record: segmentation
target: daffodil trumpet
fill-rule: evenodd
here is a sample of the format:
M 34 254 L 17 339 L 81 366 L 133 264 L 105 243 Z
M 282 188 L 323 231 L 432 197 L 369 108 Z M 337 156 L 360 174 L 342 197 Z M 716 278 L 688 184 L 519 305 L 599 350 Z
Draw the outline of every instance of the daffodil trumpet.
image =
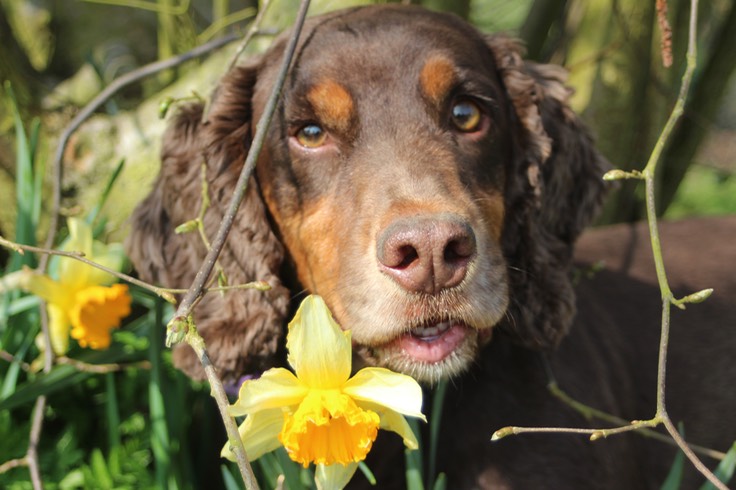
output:
M 422 390 L 413 378 L 382 368 L 366 367 L 350 377 L 352 356 L 350 331 L 343 331 L 333 318 L 321 297 L 312 294 L 304 300 L 289 326 L 287 338 L 288 361 L 294 373 L 284 368 L 269 369 L 258 379 L 245 381 L 240 390 L 238 400 L 229 408 L 231 415 L 246 417 L 238 429 L 250 461 L 283 446 L 291 459 L 304 466 L 316 464 L 315 481 L 319 489 L 339 489 L 346 485 L 370 450 L 380 428 L 400 435 L 407 449 L 416 449 L 419 444 L 404 415 L 427 421 L 421 412 Z M 230 447 L 227 443 L 221 452 L 224 457 L 235 460 Z

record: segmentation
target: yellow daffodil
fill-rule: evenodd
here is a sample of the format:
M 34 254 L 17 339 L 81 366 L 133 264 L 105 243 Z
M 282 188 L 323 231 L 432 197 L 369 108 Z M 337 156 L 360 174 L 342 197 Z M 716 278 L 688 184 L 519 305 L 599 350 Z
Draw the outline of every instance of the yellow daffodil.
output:
M 110 345 L 110 330 L 119 326 L 122 319 L 130 313 L 131 300 L 127 286 L 120 284 L 109 286 L 116 279 L 110 274 L 71 258 L 63 257 L 58 259 L 57 279 L 25 269 L 11 274 L 0 280 L 5 288 L 16 287 L 30 292 L 46 301 L 49 318 L 49 325 L 52 347 L 55 353 L 61 355 L 68 350 L 69 336 L 75 338 L 81 346 L 96 349 L 104 349 Z M 120 244 L 105 245 L 93 240 L 92 228 L 82 220 L 70 218 L 68 222 L 69 238 L 62 250 L 80 252 L 88 259 L 114 270 L 118 270 L 122 267 L 124 255 Z
M 417 449 L 417 441 L 403 415 L 411 416 L 426 420 L 421 412 L 422 396 L 421 388 L 412 378 L 381 368 L 364 368 L 350 378 L 352 354 L 350 331 L 341 331 L 321 297 L 312 295 L 304 300 L 289 326 L 287 338 L 288 361 L 295 373 L 283 368 L 269 369 L 259 379 L 245 381 L 240 390 L 239 399 L 229 408 L 233 416 L 247 416 L 239 429 L 248 457 L 252 460 L 283 445 L 291 459 L 305 466 L 316 463 L 315 479 L 319 489 L 341 488 L 346 485 L 370 450 L 379 428 L 392 431 L 400 435 L 408 448 Z M 222 455 L 234 461 L 234 456 L 228 443 L 223 449 Z

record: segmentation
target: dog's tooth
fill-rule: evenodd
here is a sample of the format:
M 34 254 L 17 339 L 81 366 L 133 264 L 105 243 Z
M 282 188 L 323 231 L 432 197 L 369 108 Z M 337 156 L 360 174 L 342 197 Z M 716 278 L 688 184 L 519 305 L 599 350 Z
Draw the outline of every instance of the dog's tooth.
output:
M 451 325 L 450 322 L 440 322 L 430 326 L 426 326 L 418 327 L 414 330 L 414 334 L 420 337 L 432 337 L 442 333 L 448 329 L 449 329 Z

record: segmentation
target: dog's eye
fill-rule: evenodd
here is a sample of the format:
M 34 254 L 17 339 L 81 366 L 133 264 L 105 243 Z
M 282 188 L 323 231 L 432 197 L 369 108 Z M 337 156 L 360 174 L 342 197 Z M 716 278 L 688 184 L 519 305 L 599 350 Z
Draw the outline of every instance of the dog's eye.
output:
M 480 109 L 474 102 L 468 101 L 462 101 L 453 105 L 451 112 L 451 122 L 460 131 L 469 133 L 478 130 L 482 121 L 482 114 Z
M 296 137 L 297 141 L 305 148 L 316 148 L 322 146 L 326 139 L 327 134 L 318 124 L 308 124 L 303 127 L 297 132 Z

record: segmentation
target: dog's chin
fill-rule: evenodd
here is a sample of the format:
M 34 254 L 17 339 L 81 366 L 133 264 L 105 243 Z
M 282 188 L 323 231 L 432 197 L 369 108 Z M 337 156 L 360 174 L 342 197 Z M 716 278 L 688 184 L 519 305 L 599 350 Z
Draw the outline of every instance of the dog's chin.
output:
M 420 382 L 431 386 L 444 379 L 459 375 L 471 366 L 480 348 L 490 337 L 490 329 L 478 330 L 458 321 L 445 321 L 426 326 L 415 328 L 382 345 L 357 350 L 372 364 L 382 366 L 394 371 L 408 375 Z

